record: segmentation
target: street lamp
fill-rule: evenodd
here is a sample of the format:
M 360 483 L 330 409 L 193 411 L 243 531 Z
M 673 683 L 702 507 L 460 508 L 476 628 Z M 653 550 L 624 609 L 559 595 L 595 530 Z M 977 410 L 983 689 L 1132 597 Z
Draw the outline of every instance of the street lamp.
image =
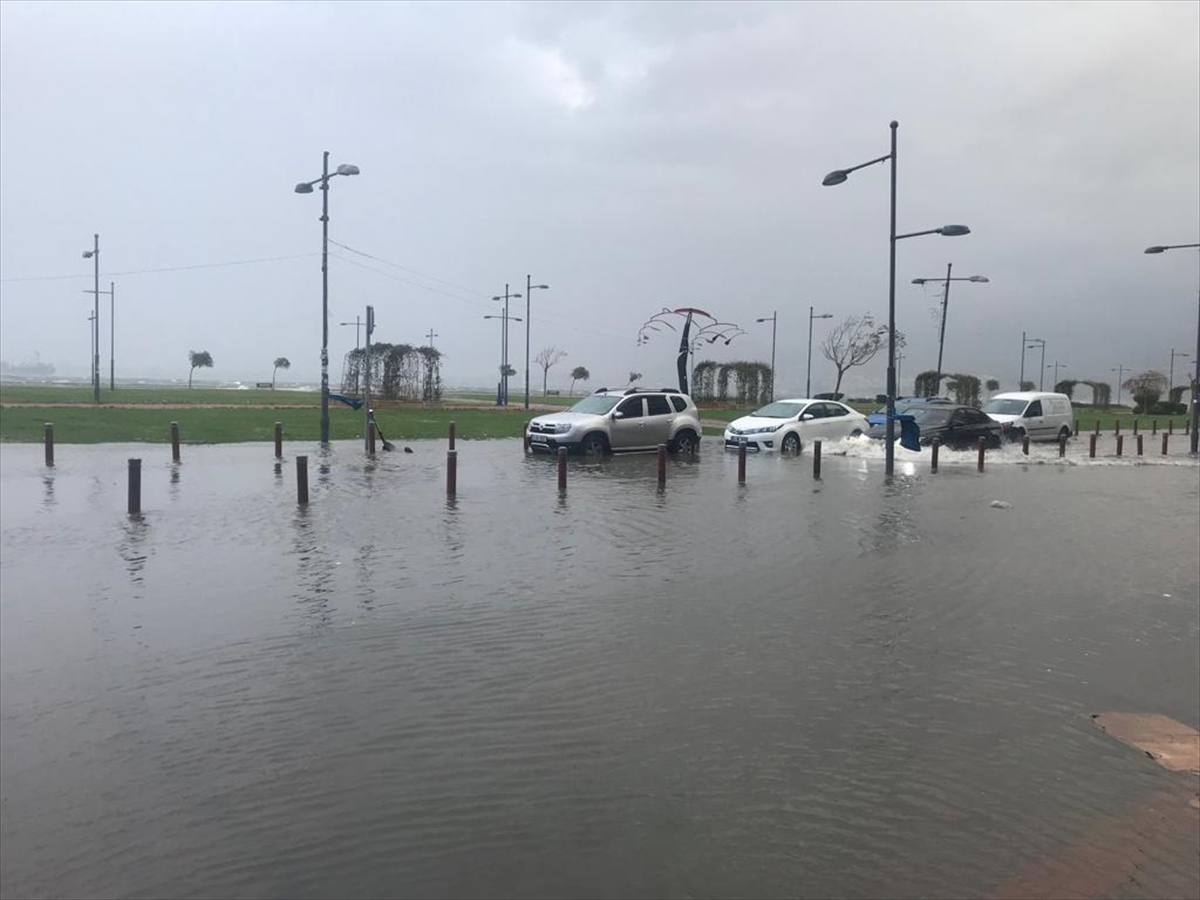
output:
M 89 326 L 89 334 L 91 345 L 91 351 L 89 357 L 89 366 L 94 364 L 96 334 L 95 328 L 96 316 L 94 312 L 89 312 L 87 319 Z
M 1192 402 L 1190 436 L 1190 452 L 1194 455 L 1200 454 L 1200 437 L 1197 433 L 1197 429 L 1200 424 L 1200 292 L 1198 292 L 1197 346 L 1194 359 L 1195 365 L 1195 371 L 1192 386 Z M 1179 249 L 1193 249 L 1200 248 L 1200 242 L 1181 245 L 1157 245 L 1146 248 L 1144 252 L 1148 254 L 1159 254 L 1168 250 Z
M 94 233 L 94 246 L 92 250 L 83 252 L 81 257 L 94 259 L 94 279 L 93 342 L 93 356 L 91 369 L 94 397 L 94 402 L 99 403 L 100 399 L 99 322 L 99 298 L 100 294 L 99 283 L 99 235 Z
M 1184 358 L 1189 357 L 1189 353 L 1177 351 L 1173 348 L 1170 349 L 1170 358 L 1168 382 L 1168 401 L 1170 401 L 1170 396 L 1173 385 L 1173 368 L 1174 360 L 1177 356 Z
M 522 295 L 518 293 L 510 293 L 509 284 L 506 282 L 504 295 L 493 296 L 492 301 L 504 300 L 504 310 L 503 317 L 505 323 L 502 329 L 502 361 L 501 365 L 502 379 L 501 405 L 508 405 L 508 328 L 507 323 L 510 319 L 509 312 L 509 302 L 510 298 L 520 299 Z
M 115 364 L 114 360 L 115 346 L 115 283 L 110 282 L 110 291 L 99 291 L 99 294 L 105 294 L 110 296 L 110 391 L 115 390 Z M 94 290 L 84 289 L 83 293 L 96 293 Z
M 1123 380 L 1123 372 L 1127 370 L 1122 364 L 1117 367 L 1108 370 L 1118 372 L 1118 388 L 1116 401 L 1116 405 L 1120 407 L 1121 391 Z
M 1041 349 L 1041 358 L 1040 363 L 1041 371 L 1039 375 L 1039 391 L 1043 390 L 1044 380 L 1044 371 L 1046 367 L 1045 360 L 1045 352 L 1046 340 L 1038 338 L 1027 338 L 1027 345 L 1023 345 L 1022 362 L 1022 380 L 1023 382 L 1024 362 L 1024 351 L 1040 345 Z
M 887 390 L 887 415 L 885 449 L 885 473 L 891 475 L 894 469 L 895 411 L 896 381 L 895 360 L 896 343 L 895 336 L 895 266 L 896 242 L 902 239 L 932 234 L 947 236 L 961 236 L 971 233 L 966 225 L 948 225 L 937 228 L 900 235 L 896 234 L 897 121 L 892 121 L 890 125 L 891 135 L 891 145 L 889 154 L 846 169 L 836 169 L 825 176 L 822 183 L 827 187 L 845 182 L 850 173 L 873 164 L 890 161 L 889 302 Z
M 774 390 L 776 377 L 775 370 L 775 362 L 777 319 L 777 310 L 769 317 L 756 318 L 756 323 L 764 323 L 767 321 L 772 321 L 772 343 L 771 364 L 770 401 L 774 402 Z
M 814 315 L 814 307 L 810 305 L 808 344 L 808 353 L 805 398 L 811 398 L 811 369 L 812 353 L 813 319 L 828 319 L 834 316 L 831 314 L 824 314 Z
M 989 279 L 985 276 L 976 275 L 965 277 L 951 278 L 952 264 L 948 263 L 946 277 L 941 279 L 935 278 L 914 278 L 912 284 L 923 285 L 928 282 L 945 282 L 939 340 L 939 349 L 937 367 L 937 389 L 932 396 L 936 396 L 940 389 L 945 329 L 948 307 L 948 301 L 951 281 L 966 281 L 976 283 L 988 283 Z
M 1066 364 L 1061 364 L 1057 361 L 1055 361 L 1052 366 L 1048 363 L 1045 368 L 1054 368 L 1054 381 L 1052 386 L 1057 390 L 1058 378 L 1058 372 L 1060 368 L 1066 369 Z
M 322 254 L 321 259 L 322 281 L 322 328 L 320 442 L 323 446 L 329 443 L 329 390 L 328 367 L 328 213 L 329 179 L 337 175 L 350 176 L 361 174 L 359 169 L 356 165 L 340 164 L 332 175 L 329 171 L 329 151 L 324 151 L 323 156 L 323 171 L 320 177 L 311 181 L 298 183 L 293 190 L 300 194 L 312 193 L 315 185 L 319 185 L 322 192 Z
M 506 401 L 506 392 L 503 383 L 507 378 L 508 365 L 506 358 L 508 321 L 522 322 L 519 317 L 510 317 L 506 314 L 488 314 L 483 316 L 484 319 L 494 319 L 501 320 L 501 361 L 500 370 L 501 380 L 497 388 L 497 405 L 503 405 Z
M 338 326 L 354 326 L 356 329 L 356 352 L 360 347 L 360 332 L 362 324 L 361 317 L 357 316 L 354 322 L 339 322 Z
M 531 320 L 530 297 L 532 289 L 550 289 L 548 284 L 532 285 L 531 276 L 527 274 L 527 288 L 526 295 L 527 305 L 525 321 L 526 327 L 526 359 L 524 399 L 524 407 L 527 411 L 530 407 L 530 324 Z

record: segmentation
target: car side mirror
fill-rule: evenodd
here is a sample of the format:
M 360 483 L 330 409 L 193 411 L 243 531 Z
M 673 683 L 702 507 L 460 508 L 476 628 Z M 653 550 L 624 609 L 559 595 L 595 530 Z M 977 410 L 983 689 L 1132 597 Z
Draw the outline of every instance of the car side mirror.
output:
M 620 410 L 612 412 L 612 419 L 625 418 L 625 413 Z
M 799 421 L 806 421 L 814 419 L 816 417 L 810 413 L 804 413 L 799 417 Z

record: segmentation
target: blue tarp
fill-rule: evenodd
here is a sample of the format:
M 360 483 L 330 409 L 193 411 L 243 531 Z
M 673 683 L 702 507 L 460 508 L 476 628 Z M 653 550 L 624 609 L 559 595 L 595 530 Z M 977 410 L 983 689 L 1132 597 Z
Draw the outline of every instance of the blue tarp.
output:
M 358 397 L 349 397 L 345 395 L 337 393 L 330 393 L 329 398 L 341 402 L 349 406 L 355 410 L 359 410 L 363 404 L 363 399 Z

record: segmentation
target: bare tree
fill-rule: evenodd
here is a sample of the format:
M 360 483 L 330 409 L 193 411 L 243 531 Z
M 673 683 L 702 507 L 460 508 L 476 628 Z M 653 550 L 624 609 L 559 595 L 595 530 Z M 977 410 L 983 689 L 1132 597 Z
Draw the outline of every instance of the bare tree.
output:
M 861 317 L 849 316 L 829 331 L 820 346 L 821 354 L 835 366 L 837 377 L 834 393 L 839 393 L 844 374 L 851 368 L 864 365 L 872 359 L 886 343 L 887 329 L 880 326 L 870 314 Z M 902 332 L 896 330 L 896 348 L 903 347 L 905 342 Z
M 544 348 L 535 356 L 534 361 L 543 368 L 543 397 L 547 393 L 548 369 L 568 355 L 566 351 L 562 351 L 553 346 Z
M 628 384 L 632 385 L 643 377 L 641 372 L 629 371 Z

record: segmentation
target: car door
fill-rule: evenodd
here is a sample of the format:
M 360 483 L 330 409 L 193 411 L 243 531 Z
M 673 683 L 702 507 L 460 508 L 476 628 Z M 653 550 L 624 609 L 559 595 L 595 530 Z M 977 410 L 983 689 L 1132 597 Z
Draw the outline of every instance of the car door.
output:
M 643 435 L 646 424 L 642 396 L 624 398 L 614 411 L 610 428 L 610 446 L 613 451 L 628 450 L 644 445 Z
M 983 437 L 990 446 L 996 440 L 993 436 L 995 423 L 983 411 L 967 408 L 961 408 L 955 412 L 954 421 L 958 422 L 962 441 L 970 446 L 976 446 L 979 438 Z
M 1026 409 L 1024 415 L 1026 432 L 1031 440 L 1037 440 L 1045 437 L 1046 427 L 1042 400 L 1033 400 Z
M 824 427 L 824 437 L 829 440 L 839 440 L 847 437 L 856 426 L 855 419 L 850 416 L 850 411 L 841 404 L 834 402 L 827 402 L 822 404 L 825 410 Z
M 809 404 L 799 415 L 796 430 L 805 448 L 814 440 L 824 439 L 823 430 L 825 418 L 824 403 L 815 402 Z
M 674 412 L 666 396 L 656 394 L 652 394 L 645 397 L 646 407 L 644 438 L 650 447 L 656 447 L 660 444 L 667 443 L 674 418 Z

